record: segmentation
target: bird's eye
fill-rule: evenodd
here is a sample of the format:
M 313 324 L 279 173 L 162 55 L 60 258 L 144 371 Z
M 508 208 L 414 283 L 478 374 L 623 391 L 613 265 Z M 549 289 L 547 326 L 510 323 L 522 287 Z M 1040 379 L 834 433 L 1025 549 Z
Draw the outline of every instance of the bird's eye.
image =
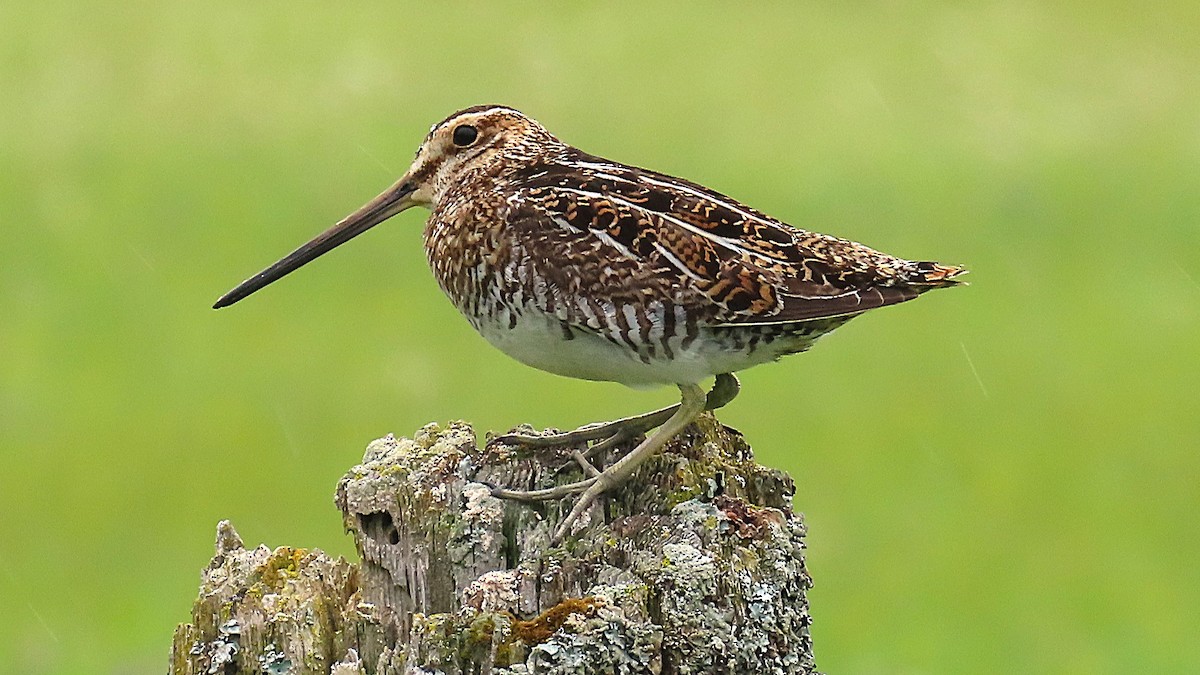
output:
M 459 125 L 454 129 L 452 137 L 453 142 L 456 146 L 463 147 L 469 146 L 474 143 L 478 136 L 478 131 L 474 126 L 468 125 Z

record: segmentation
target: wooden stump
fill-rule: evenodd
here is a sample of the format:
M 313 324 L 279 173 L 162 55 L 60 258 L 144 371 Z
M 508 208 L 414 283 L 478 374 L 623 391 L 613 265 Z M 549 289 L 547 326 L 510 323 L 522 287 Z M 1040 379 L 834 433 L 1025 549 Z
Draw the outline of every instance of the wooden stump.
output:
M 570 499 L 531 505 L 495 499 L 488 484 L 533 490 L 582 479 L 566 448 L 529 450 L 491 442 L 478 449 L 473 429 L 462 423 L 422 428 L 411 440 L 386 437 L 369 444 L 363 461 L 339 482 L 336 500 L 363 562 L 334 561 L 320 551 L 289 548 L 246 550 L 228 522 L 219 525 L 216 555 L 205 571 L 191 621 L 175 630 L 171 673 L 410 673 L 415 674 L 814 673 L 806 593 L 811 584 L 804 565 L 804 524 L 791 509 L 792 482 L 784 473 L 757 465 L 742 437 L 706 414 L 642 467 L 627 485 L 596 503 L 560 547 L 548 546 L 554 525 L 571 507 Z M 629 448 L 616 448 L 604 464 Z

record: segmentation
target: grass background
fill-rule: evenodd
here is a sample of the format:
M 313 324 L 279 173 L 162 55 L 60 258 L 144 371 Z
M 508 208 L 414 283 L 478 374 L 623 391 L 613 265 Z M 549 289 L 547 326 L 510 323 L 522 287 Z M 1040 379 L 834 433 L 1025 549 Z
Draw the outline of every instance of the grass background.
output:
M 674 394 L 561 379 L 520 366 L 485 345 L 441 296 L 422 261 L 419 212 L 408 213 L 239 306 L 216 314 L 208 308 L 218 295 L 358 206 L 402 173 L 429 125 L 462 106 L 492 102 L 516 105 L 583 149 L 701 181 L 797 225 L 853 238 L 895 254 L 969 265 L 972 285 L 858 319 L 805 355 L 744 373 L 744 394 L 720 416 L 746 433 L 763 462 L 791 471 L 810 530 L 817 663 L 828 673 L 1171 673 L 1199 671 L 1200 333 L 1200 5 L 1038 2 L 793 4 L 494 4 L 255 2 L 89 4 L 53 0 L 0 4 L 0 673 L 162 673 L 174 624 L 185 619 L 219 519 L 231 518 L 249 543 L 308 545 L 352 555 L 330 501 L 335 482 L 372 438 L 458 417 L 495 430 L 521 422 L 565 427 L 670 403 Z

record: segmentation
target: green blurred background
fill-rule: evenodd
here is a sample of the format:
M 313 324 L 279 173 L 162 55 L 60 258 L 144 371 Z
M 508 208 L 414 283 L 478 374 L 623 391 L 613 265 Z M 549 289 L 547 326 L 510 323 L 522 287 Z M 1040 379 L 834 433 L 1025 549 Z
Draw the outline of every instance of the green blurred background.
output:
M 1200 403 L 1200 7 L 1195 3 L 844 3 L 832 8 L 781 2 L 757 5 L 624 3 L 587 8 L 535 3 L 459 6 L 298 2 L 84 3 L 55 1 L 0 4 L 0 673 L 162 673 L 173 626 L 186 618 L 219 519 L 230 517 L 249 543 L 306 545 L 353 556 L 330 500 L 336 481 L 372 438 L 458 417 L 495 430 L 521 422 L 566 427 L 670 403 L 676 394 L 562 379 L 515 364 L 480 340 L 439 293 L 420 252 L 421 212 L 408 213 L 244 303 L 216 314 L 208 308 L 218 295 L 366 201 L 403 172 L 429 125 L 462 106 L 495 102 L 519 107 L 580 148 L 709 184 L 796 225 L 854 238 L 895 254 L 969 265 L 971 285 L 856 320 L 806 355 L 744 373 L 744 393 L 720 418 L 747 433 L 763 462 L 791 471 L 809 524 L 817 664 L 830 673 L 1200 673 Z

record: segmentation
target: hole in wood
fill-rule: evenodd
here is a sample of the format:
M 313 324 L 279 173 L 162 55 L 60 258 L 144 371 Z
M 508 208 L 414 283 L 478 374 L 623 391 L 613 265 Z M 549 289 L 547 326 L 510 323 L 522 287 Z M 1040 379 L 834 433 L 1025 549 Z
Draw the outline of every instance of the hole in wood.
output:
M 374 512 L 358 515 L 361 531 L 368 537 L 378 542 L 394 545 L 399 544 L 399 536 L 391 515 L 387 512 Z

